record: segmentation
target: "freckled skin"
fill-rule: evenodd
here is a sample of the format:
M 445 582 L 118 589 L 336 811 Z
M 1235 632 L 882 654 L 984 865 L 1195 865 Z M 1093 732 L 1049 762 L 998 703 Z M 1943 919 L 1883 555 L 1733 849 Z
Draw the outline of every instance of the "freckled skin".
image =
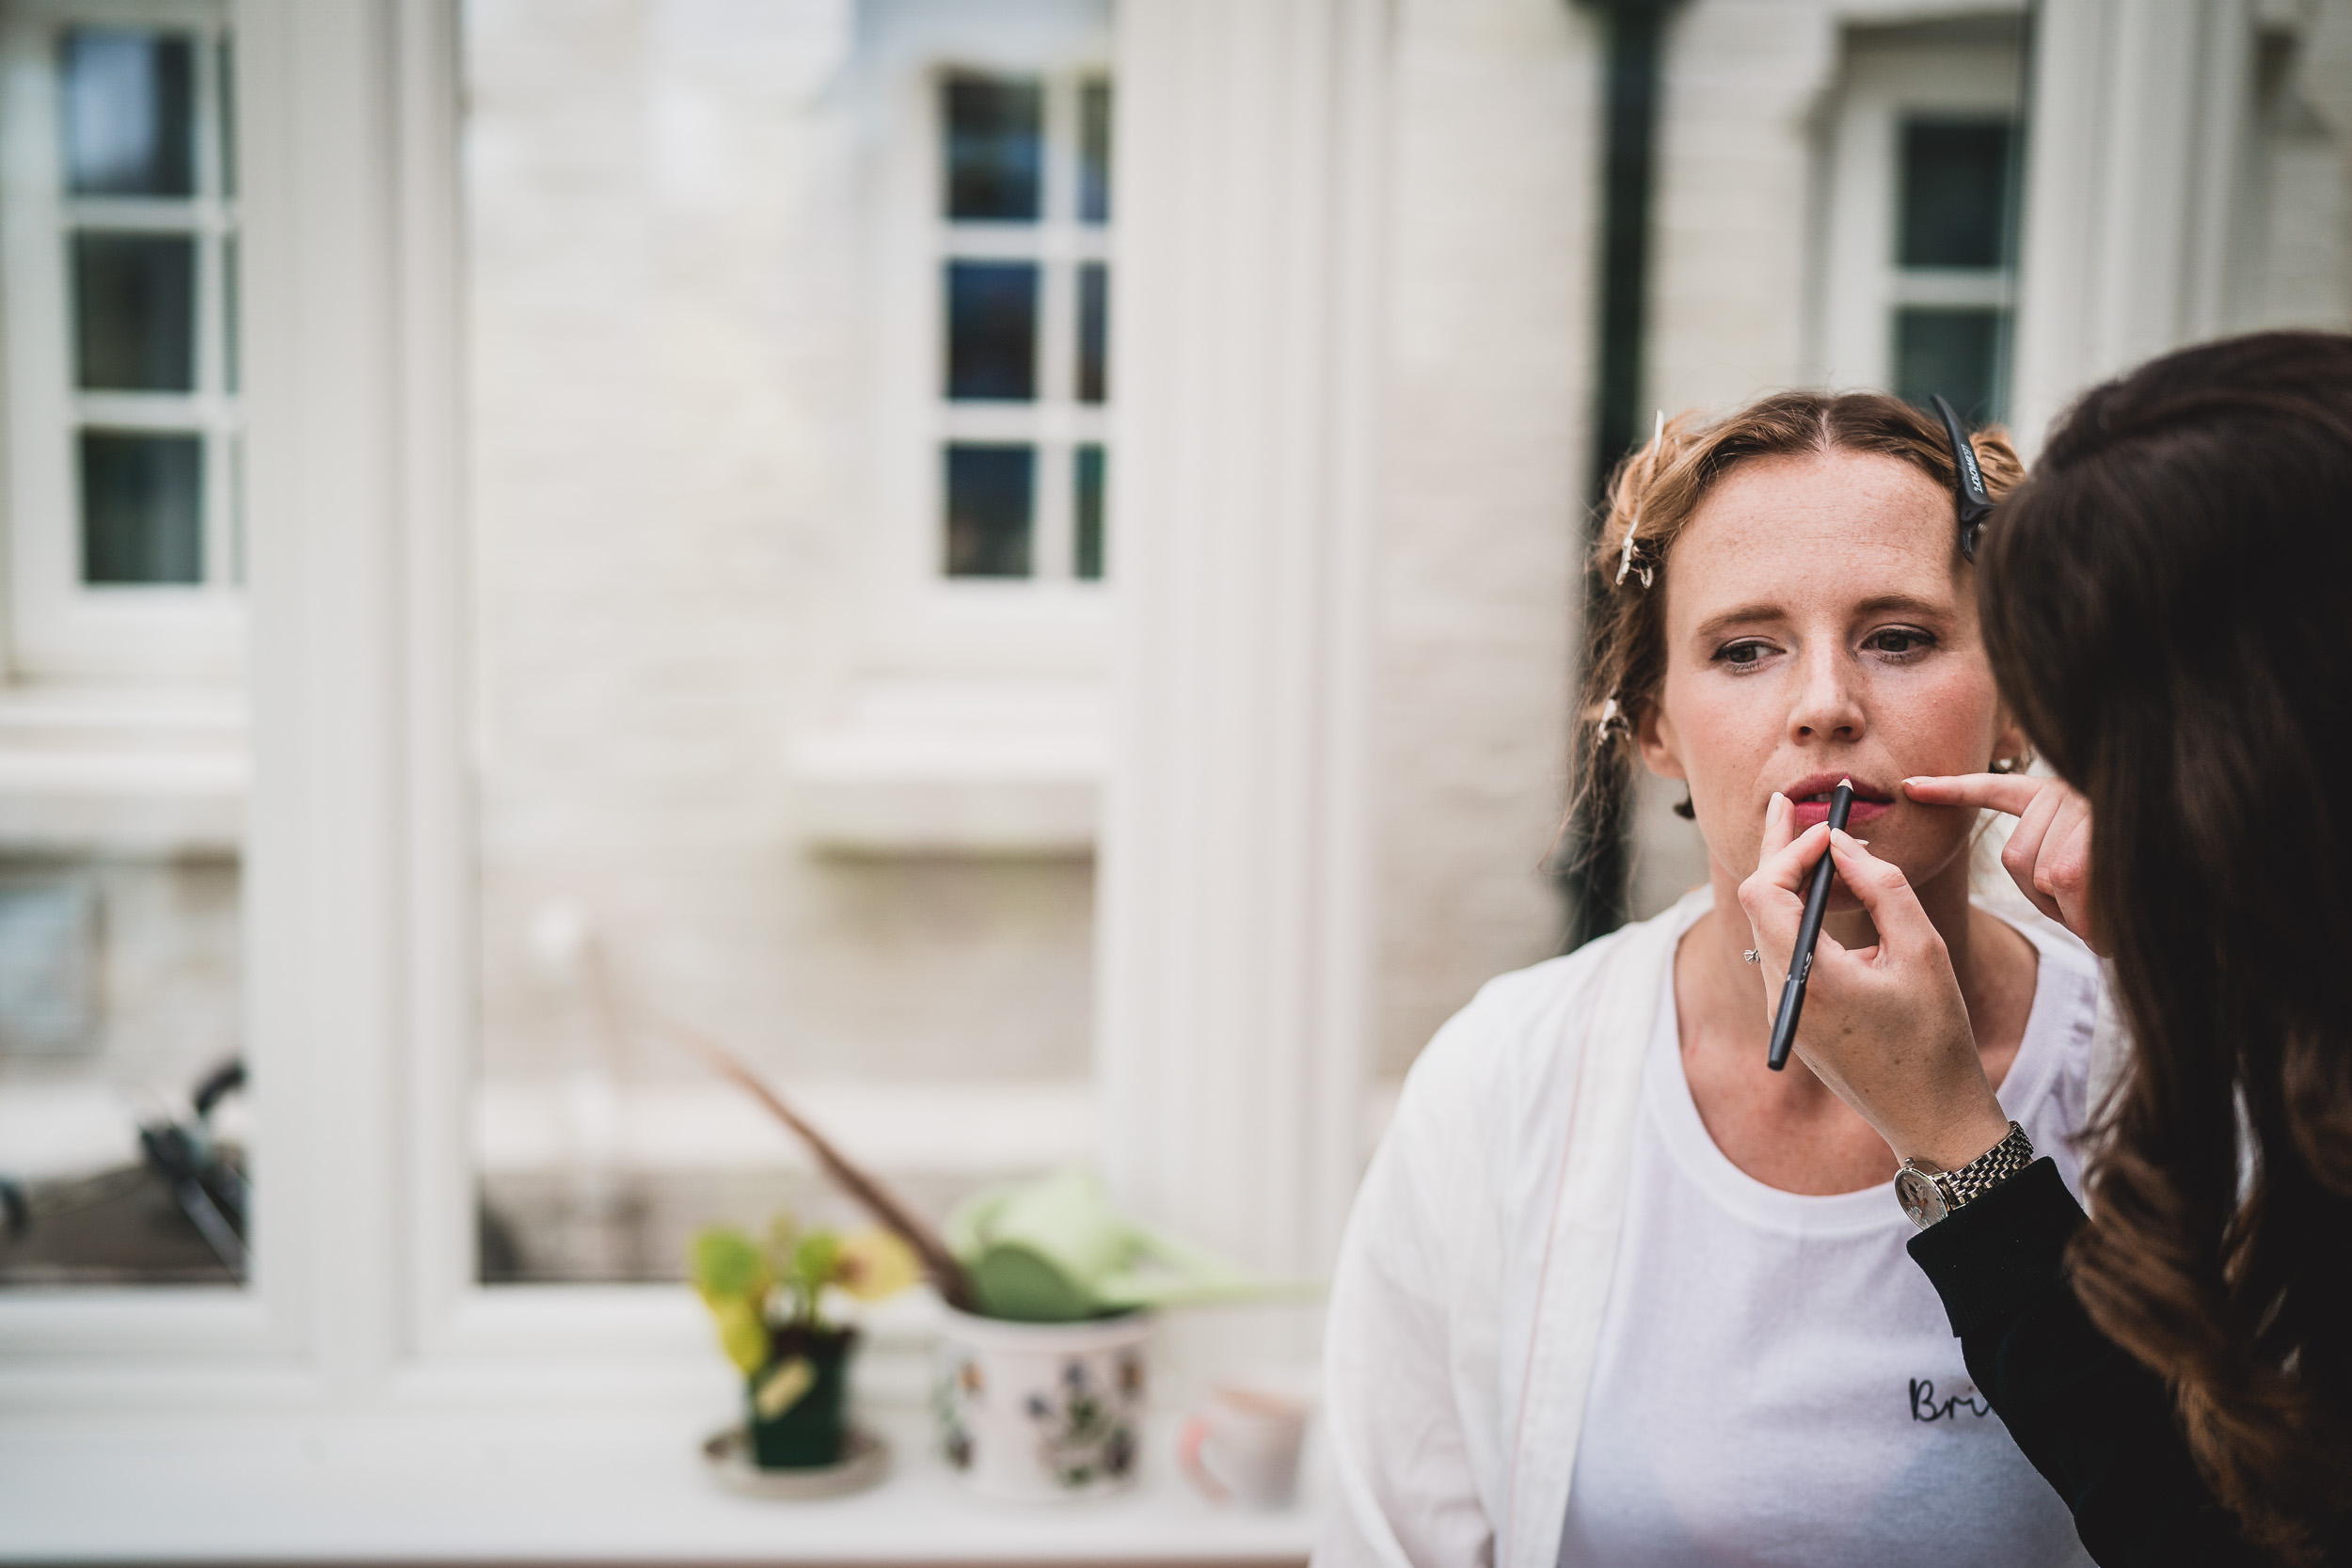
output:
M 1657 590 L 1665 594 L 1668 664 L 1660 699 L 1640 725 L 1641 754 L 1653 772 L 1686 781 L 1708 848 L 1716 909 L 1687 934 L 1677 956 L 1676 988 L 1686 1071 L 1708 1131 L 1737 1166 L 1765 1183 L 1798 1193 L 1839 1193 L 1891 1180 L 1896 1164 L 1881 1137 L 1797 1061 L 1778 1075 L 1764 1067 L 1771 1004 L 1760 973 L 1740 958 L 1754 938 L 1738 903 L 1738 884 L 1756 869 L 1770 795 L 1812 775 L 1844 773 L 1896 799 L 1876 812 L 1857 811 L 1853 832 L 1902 870 L 1949 948 L 1988 1074 L 1996 1086 L 2015 1053 L 2032 1001 L 2037 958 L 2022 936 L 1967 904 L 1972 813 L 1900 800 L 1902 778 L 1976 772 L 2024 746 L 2001 707 L 1978 629 L 1972 572 L 1960 564 L 1951 499 L 1917 469 L 1886 456 L 1840 452 L 1758 460 L 1739 466 L 1716 487 L 1674 546 Z M 1852 894 L 1835 883 L 1824 934 L 1853 949 L 1876 941 Z

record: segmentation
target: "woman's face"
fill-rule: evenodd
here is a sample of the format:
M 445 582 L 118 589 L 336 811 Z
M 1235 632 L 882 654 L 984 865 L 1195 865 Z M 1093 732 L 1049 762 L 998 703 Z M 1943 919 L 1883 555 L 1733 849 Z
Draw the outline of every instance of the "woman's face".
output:
M 1918 469 L 1887 456 L 1844 452 L 1749 460 L 1722 479 L 1675 543 L 1662 579 L 1668 659 L 1661 701 L 1642 724 L 1642 753 L 1653 772 L 1686 781 L 1713 861 L 1736 879 L 1756 866 L 1764 813 L 1774 790 L 1797 802 L 1799 828 L 1825 819 L 1830 791 L 1849 776 L 1856 789 L 1850 828 L 1919 887 L 1961 862 L 1975 814 L 1919 806 L 1899 798 L 1904 777 L 1977 772 L 2023 745 L 2002 713 L 1979 632 L 1971 574 L 1959 569 L 1952 500 Z M 1832 906 L 1856 907 L 1840 885 Z

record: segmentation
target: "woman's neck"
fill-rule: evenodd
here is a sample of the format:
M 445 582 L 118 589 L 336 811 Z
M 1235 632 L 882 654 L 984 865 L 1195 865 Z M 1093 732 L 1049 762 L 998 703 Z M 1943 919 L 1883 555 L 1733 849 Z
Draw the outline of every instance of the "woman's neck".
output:
M 1685 1074 L 1708 1133 L 1737 1166 L 1760 1181 L 1790 1192 L 1822 1194 L 1855 1190 L 1890 1178 L 1895 1164 L 1883 1141 L 1822 1083 L 1794 1059 L 1782 1073 L 1771 1072 L 1764 1060 L 1778 988 L 1768 988 L 1762 968 L 1745 963 L 1743 952 L 1755 940 L 1738 901 L 1739 878 L 1713 864 L 1714 909 L 1688 930 L 1677 954 L 1675 988 Z M 2005 923 L 1970 906 L 1967 856 L 1962 855 L 1944 872 L 1915 888 L 1921 904 L 1947 944 L 1989 1074 L 1996 1088 L 2013 1058 L 2030 1010 L 2037 967 L 2032 945 Z M 1833 911 L 1823 921 L 1823 939 L 1854 949 L 1875 944 L 1877 934 L 1864 912 Z

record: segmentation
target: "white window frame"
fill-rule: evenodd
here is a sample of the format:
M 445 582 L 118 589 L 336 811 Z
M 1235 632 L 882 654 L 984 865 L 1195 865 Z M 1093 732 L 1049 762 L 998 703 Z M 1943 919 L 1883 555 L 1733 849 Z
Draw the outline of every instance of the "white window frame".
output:
M 1833 388 L 1889 388 L 1895 377 L 1896 313 L 1906 306 L 1987 307 L 2009 311 L 2013 334 L 2018 293 L 2016 262 L 1992 269 L 1909 269 L 1899 265 L 1901 132 L 1906 119 L 1931 116 L 2023 118 L 2018 46 L 1999 42 L 1890 39 L 1865 34 L 1850 47 L 1842 87 L 1826 127 L 1824 160 L 1825 211 L 1815 303 L 1817 382 Z
M 869 63 L 868 90 L 881 110 L 874 191 L 872 312 L 876 367 L 870 490 L 876 546 L 868 560 L 869 638 L 860 663 L 870 675 L 1100 682 L 1106 665 L 1112 594 L 1120 561 L 1114 505 L 1105 498 L 1105 581 L 1077 581 L 1068 571 L 1073 526 L 1067 451 L 1079 440 L 1103 440 L 1113 492 L 1120 473 L 1109 428 L 1120 384 L 1118 336 L 1109 341 L 1109 402 L 1099 407 L 1073 404 L 1075 261 L 1108 257 L 1123 195 L 1113 182 L 1111 223 L 1098 227 L 1075 222 L 1076 81 L 1113 76 L 1108 40 L 1084 21 L 1085 7 L 1049 0 L 1034 7 L 964 8 L 916 3 L 897 7 L 900 24 Z M 951 224 L 945 218 L 940 84 L 953 73 L 1039 77 L 1047 83 L 1048 154 L 1045 214 L 1038 225 Z M 1040 399 L 1031 404 L 950 404 L 945 397 L 945 260 L 993 256 L 1047 261 L 1047 280 L 1041 294 Z M 944 446 L 951 437 L 1039 442 L 1030 578 L 948 578 L 944 571 Z M 1110 278 L 1115 314 L 1120 278 Z
M 1083 404 L 1077 398 L 1079 268 L 1088 263 L 1111 264 L 1112 225 L 1084 221 L 1078 214 L 1082 89 L 1090 83 L 1110 84 L 1107 64 L 1091 69 L 1065 63 L 1049 71 L 1013 72 L 950 65 L 934 68 L 926 92 L 925 140 L 930 154 L 933 284 L 924 299 L 939 364 L 930 403 L 930 570 L 953 589 L 1071 586 L 1080 593 L 1101 592 L 1098 583 L 1075 576 L 1075 453 L 1082 444 L 1101 446 L 1110 461 L 1111 403 Z M 945 216 L 945 91 L 955 76 L 1036 79 L 1042 87 L 1044 168 L 1041 216 L 1036 222 L 954 221 Z M 1037 398 L 1025 404 L 949 400 L 943 388 L 946 332 L 945 275 L 947 265 L 961 261 L 1026 261 L 1040 267 Z M 1021 578 L 949 578 L 945 569 L 945 451 L 953 442 L 1023 444 L 1036 453 L 1032 520 L 1032 572 Z M 1106 396 L 1116 393 L 1106 372 Z
M 1108 225 L 1075 223 L 1076 81 L 1106 78 L 1114 93 L 1113 163 L 1120 164 L 1117 71 L 1112 68 L 1109 9 L 1098 0 L 886 0 L 863 45 L 859 90 L 871 114 L 868 312 L 873 364 L 856 643 L 843 650 L 834 689 L 791 748 L 792 816 L 801 837 L 820 852 L 1079 854 L 1094 848 L 1111 723 L 1107 690 L 1125 538 L 1118 522 L 1121 465 L 1113 430 L 1123 382 L 1123 343 L 1110 327 L 1105 404 L 1078 406 L 1069 397 L 1074 373 L 1074 260 L 1098 254 L 1112 262 L 1110 315 L 1120 313 L 1120 274 L 1109 249 L 1129 196 L 1114 171 Z M 1020 241 L 996 232 L 1014 225 L 950 224 L 944 217 L 940 82 L 954 72 L 1041 78 L 1050 84 L 1047 219 Z M 948 255 L 1031 254 L 1045 248 L 1062 264 L 1041 298 L 1040 403 L 1013 407 L 946 401 L 943 262 Z M 1033 519 L 1036 575 L 1024 579 L 945 576 L 944 447 L 950 435 L 998 435 L 1062 445 L 1041 450 Z M 1068 451 L 1077 440 L 1100 438 L 1106 451 L 1104 580 L 1075 580 L 1066 566 L 1074 535 Z
M 6 261 L 9 673 L 19 680 L 110 678 L 178 684 L 234 682 L 243 665 L 240 400 L 227 386 L 230 347 L 222 267 L 238 225 L 237 200 L 224 189 L 219 44 L 228 17 L 222 0 L 34 0 L 9 8 L 0 29 L 0 150 L 7 163 L 0 193 L 0 250 Z M 157 27 L 195 34 L 198 194 L 193 199 L 72 196 L 62 190 L 56 49 L 62 31 L 72 25 Z M 193 393 L 87 392 L 74 388 L 72 293 L 66 240 L 79 227 L 187 232 L 197 236 L 197 388 Z M 204 437 L 204 581 L 190 585 L 86 585 L 81 578 L 76 432 L 85 425 L 194 432 Z
M 739 1391 L 690 1292 L 674 1288 L 480 1288 L 472 1284 L 472 987 L 456 174 L 456 0 L 235 0 L 249 298 L 246 362 L 255 776 L 246 881 L 256 1168 L 255 1278 L 247 1288 L 0 1292 L 0 1475 L 11 1542 L 47 1541 L 58 1556 L 613 1556 L 926 1560 L 1295 1560 L 1308 1548 L 1312 1514 L 1242 1517 L 1204 1511 L 1163 1467 L 1137 1499 L 1072 1515 L 972 1505 L 909 1453 L 906 1481 L 778 1536 L 775 1516 L 714 1495 L 691 1447 Z M 1356 682 L 1368 672 L 1366 424 L 1382 50 L 1376 0 L 1197 8 L 1186 0 L 1130 0 L 1133 64 L 1168 73 L 1159 98 L 1163 243 L 1220 225 L 1233 212 L 1236 159 L 1266 160 L 1329 265 L 1240 271 L 1211 299 L 1161 268 L 1151 299 L 1122 298 L 1122 319 L 1164 322 L 1154 359 L 1184 419 L 1123 426 L 1157 473 L 1217 451 L 1207 490 L 1158 492 L 1203 525 L 1156 530 L 1162 607 L 1126 767 L 1151 796 L 1131 804 L 1106 955 L 1104 1129 L 1131 1199 L 1281 1275 L 1328 1255 L 1354 1167 L 1361 869 L 1370 857 Z M 1256 135 L 1194 149 L 1168 128 L 1217 91 L 1198 66 L 1240 50 L 1266 55 L 1243 105 Z M 903 1403 L 902 1442 L 919 1446 L 925 1376 L 916 1340 L 885 1331 L 869 1363 Z M 1200 566 L 1277 531 L 1279 593 L 1228 578 L 1200 596 Z M 1248 721 L 1232 725 L 1179 690 L 1205 627 L 1214 681 Z M 1333 438 L 1279 488 L 1262 484 L 1261 456 L 1311 431 Z M 1334 723 L 1274 723 L 1301 692 L 1337 684 Z M 1271 309 L 1300 325 L 1265 355 L 1248 325 Z M 1201 397 L 1190 381 L 1216 366 L 1232 398 Z M 1181 1402 L 1183 1335 L 1158 1386 Z M 1233 813 L 1308 831 L 1235 832 Z M 1266 1136 L 1232 1141 L 1234 1105 Z M 1248 874 L 1198 876 L 1195 852 Z M 1167 1029 L 1214 1050 L 1163 1050 Z M 1152 911 L 1185 917 L 1176 944 Z M 1276 758 L 1245 737 L 1286 736 Z

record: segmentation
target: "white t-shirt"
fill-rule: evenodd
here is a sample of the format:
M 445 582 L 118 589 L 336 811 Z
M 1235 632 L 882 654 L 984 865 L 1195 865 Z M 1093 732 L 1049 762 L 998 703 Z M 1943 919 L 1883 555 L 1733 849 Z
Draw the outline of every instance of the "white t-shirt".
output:
M 1706 1132 L 1683 1072 L 1671 968 L 1645 1065 L 1629 1204 L 1576 1460 L 1559 1560 L 1564 1568 L 1665 1568 L 1759 1564 L 1865 1568 L 2088 1563 L 2066 1507 L 2018 1450 L 1972 1385 L 1936 1292 L 1903 1250 L 1914 1230 L 1886 1183 L 1830 1197 L 1794 1195 L 1764 1185 L 1733 1166 Z M 2036 993 L 2020 1049 L 1998 1098 L 2077 1189 L 2080 1173 L 2069 1138 L 2083 1119 L 2097 996 L 2094 960 L 2062 936 L 2020 927 L 2041 951 Z

